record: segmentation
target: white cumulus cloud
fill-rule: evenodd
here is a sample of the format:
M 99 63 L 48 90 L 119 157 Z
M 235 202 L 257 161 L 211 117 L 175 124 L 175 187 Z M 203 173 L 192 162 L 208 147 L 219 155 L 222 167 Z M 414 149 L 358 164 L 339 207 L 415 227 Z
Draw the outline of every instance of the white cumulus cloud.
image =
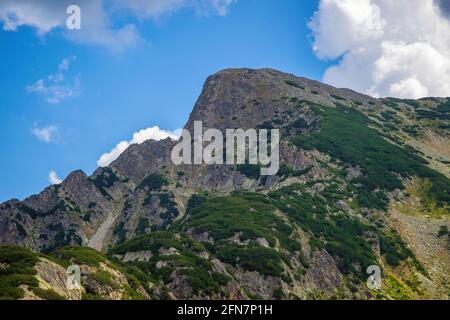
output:
M 54 125 L 49 125 L 51 126 L 41 127 L 43 128 L 36 127 L 32 128 L 31 133 L 35 136 L 41 141 L 46 143 L 50 143 L 54 142 L 54 138 L 56 133 L 58 132 L 58 128 Z
M 59 178 L 56 172 L 52 170 L 51 172 L 50 170 L 48 177 L 48 181 L 53 185 L 62 183 L 63 180 Z
M 228 12 L 229 6 L 238 0 L 79 0 L 75 1 L 69 0 L 0 0 L 0 27 L 5 31 L 16 31 L 24 25 L 35 29 L 40 36 L 44 36 L 48 33 L 59 28 L 66 38 L 74 42 L 105 47 L 115 52 L 121 52 L 126 49 L 146 42 L 141 36 L 138 29 L 134 23 L 120 24 L 115 23 L 114 17 L 123 16 L 124 11 L 139 19 L 158 18 L 163 15 L 169 14 L 184 8 L 190 8 L 202 13 L 210 13 L 225 16 Z M 68 15 L 65 10 L 72 4 L 77 4 L 81 10 L 81 30 L 66 30 L 66 22 Z
M 144 129 L 134 133 L 132 139 L 128 141 L 122 141 L 115 146 L 110 152 L 103 154 L 97 162 L 98 166 L 103 167 L 107 166 L 119 157 L 130 145 L 135 144 L 140 144 L 148 140 L 154 140 L 159 141 L 168 138 L 174 139 L 178 139 L 180 135 L 179 130 L 173 131 L 168 131 L 160 129 L 158 126 L 155 126 L 150 128 Z
M 337 59 L 337 63 L 328 68 L 323 77 L 324 82 L 340 87 L 346 87 L 378 97 L 391 96 L 403 98 L 418 98 L 428 96 L 450 96 L 450 30 L 449 9 L 445 0 L 321 0 L 317 11 L 312 18 L 309 25 L 313 32 L 314 41 L 313 48 L 317 56 L 322 59 Z
M 68 98 L 77 96 L 81 90 L 81 83 L 78 76 L 74 77 L 69 81 L 66 80 L 66 74 L 69 70 L 71 64 L 76 58 L 75 56 L 71 56 L 62 60 L 58 67 L 58 72 L 54 74 L 51 74 L 45 78 L 37 80 L 34 84 L 27 86 L 26 90 L 30 93 L 36 93 L 44 96 L 47 102 L 53 104 L 57 104 Z
M 6 31 L 16 31 L 22 26 L 27 26 L 35 29 L 40 36 L 43 36 L 55 29 L 60 28 L 65 36 L 74 42 L 104 46 L 115 51 L 121 51 L 129 47 L 134 46 L 142 40 L 134 25 L 114 26 L 110 17 L 111 12 L 105 9 L 108 1 L 100 0 L 79 0 L 75 2 L 81 9 L 81 30 L 66 30 L 66 21 L 69 16 L 66 11 L 69 6 L 75 3 L 71 0 L 1 0 L 0 3 L 0 25 Z
M 62 2 L 50 0 L 33 1 L 17 0 L 2 0 L 0 3 L 0 20 L 3 24 L 3 30 L 8 31 L 15 31 L 20 27 L 25 25 L 35 28 L 41 36 L 64 22 L 64 16 L 65 8 Z

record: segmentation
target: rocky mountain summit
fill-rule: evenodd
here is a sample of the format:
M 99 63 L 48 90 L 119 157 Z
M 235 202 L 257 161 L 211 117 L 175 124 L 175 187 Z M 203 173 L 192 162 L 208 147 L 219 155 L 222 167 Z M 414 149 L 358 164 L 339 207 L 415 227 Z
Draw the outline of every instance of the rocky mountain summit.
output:
M 426 98 L 418 100 L 377 99 L 346 89 L 339 89 L 314 81 L 270 69 L 227 69 L 210 76 L 184 128 L 192 132 L 195 121 L 203 121 L 203 129 L 280 129 L 280 169 L 276 176 L 260 176 L 260 165 L 174 165 L 171 160 L 171 151 L 176 142 L 169 139 L 132 145 L 110 166 L 98 169 L 89 177 L 81 171 L 72 172 L 60 185 L 50 186 L 39 194 L 21 201 L 11 200 L 0 205 L 0 243 L 7 245 L 0 248 L 0 298 L 32 298 L 185 299 L 246 298 L 281 299 L 390 299 L 429 298 L 448 299 L 450 294 L 450 179 L 450 98 Z M 81 264 L 83 289 L 79 293 L 67 292 L 61 285 L 62 270 L 71 263 Z M 382 272 L 382 287 L 377 290 L 367 288 L 368 266 L 378 266 Z

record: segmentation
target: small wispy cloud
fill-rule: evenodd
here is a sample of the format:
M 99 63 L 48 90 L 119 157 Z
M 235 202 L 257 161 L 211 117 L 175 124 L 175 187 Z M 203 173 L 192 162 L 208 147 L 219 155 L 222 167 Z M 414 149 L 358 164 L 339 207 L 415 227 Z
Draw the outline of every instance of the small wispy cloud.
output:
M 237 2 L 237 0 L 212 0 L 212 5 L 213 7 L 220 16 L 226 16 L 229 12 L 229 8 L 232 4 Z
M 70 56 L 65 58 L 64 58 L 59 65 L 58 68 L 60 72 L 64 72 L 69 70 L 71 63 L 75 61 L 76 60 L 76 56 Z
M 44 96 L 47 102 L 53 104 L 57 104 L 68 98 L 75 97 L 81 92 L 81 83 L 78 76 L 73 77 L 70 81 L 66 81 L 66 75 L 70 68 L 72 62 L 76 60 L 76 56 L 70 56 L 62 60 L 58 67 L 58 72 L 50 75 L 45 78 L 37 80 L 34 84 L 27 86 L 26 90 L 29 93 L 35 93 Z
M 52 171 L 49 172 L 48 177 L 48 181 L 53 185 L 59 184 L 62 183 L 63 180 L 59 178 L 56 172 L 52 170 Z
M 178 139 L 180 135 L 181 130 L 169 131 L 163 130 L 158 127 L 159 126 L 155 126 L 150 128 L 144 129 L 134 133 L 132 139 L 128 141 L 122 141 L 115 146 L 110 152 L 103 154 L 97 162 L 98 166 L 103 167 L 107 166 L 119 157 L 130 145 L 135 144 L 140 144 L 148 140 L 162 140 L 168 138 L 174 139 Z
M 182 9 L 193 9 L 201 15 L 213 15 L 226 16 L 229 12 L 229 8 L 232 4 L 237 2 L 237 0 L 194 0 L 196 1 L 188 0 L 154 0 L 150 1 L 128 0 L 122 0 L 118 1 L 116 0 L 116 8 L 121 8 L 130 9 L 138 18 L 158 18 L 164 15 L 170 14 Z
M 41 141 L 47 143 L 47 144 L 51 143 L 55 141 L 55 135 L 58 131 L 58 130 L 57 126 L 53 125 L 48 125 L 50 126 L 42 127 L 43 128 L 36 127 L 32 128 L 31 133 Z

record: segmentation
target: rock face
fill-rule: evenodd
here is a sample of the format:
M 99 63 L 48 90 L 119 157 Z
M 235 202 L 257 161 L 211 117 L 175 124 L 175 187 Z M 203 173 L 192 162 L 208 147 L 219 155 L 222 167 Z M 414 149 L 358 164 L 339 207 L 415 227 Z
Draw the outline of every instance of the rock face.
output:
M 449 99 L 431 98 L 419 100 L 377 99 L 346 89 L 339 89 L 314 81 L 270 69 L 227 69 L 209 77 L 184 128 L 193 132 L 194 121 L 202 121 L 204 129 L 280 129 L 280 171 L 274 176 L 260 177 L 259 166 L 240 165 L 173 165 L 170 155 L 175 142 L 169 139 L 132 145 L 110 166 L 97 169 L 91 177 L 76 170 L 61 183 L 23 201 L 11 200 L 0 205 L 0 243 L 21 245 L 37 252 L 51 253 L 65 246 L 87 246 L 106 253 L 123 265 L 153 275 L 142 290 L 156 298 L 399 298 L 394 292 L 404 292 L 403 298 L 425 297 L 448 298 L 443 290 L 437 290 L 436 286 L 450 285 L 450 279 L 444 275 L 436 282 L 426 274 L 437 266 L 448 271 L 448 258 L 433 257 L 432 263 L 422 254 L 415 255 L 415 239 L 423 239 L 420 228 L 414 228 L 415 236 L 407 235 L 412 229 L 402 230 L 404 224 L 391 223 L 388 209 L 399 202 L 408 204 L 408 194 L 402 191 L 410 178 L 418 179 L 420 186 L 417 196 L 425 214 L 438 215 L 440 224 L 449 226 L 448 198 L 450 169 L 449 149 Z M 38 265 L 38 275 L 60 295 L 69 298 L 77 298 L 65 292 L 61 285 L 62 271 L 43 260 Z M 380 265 L 387 280 L 380 292 L 371 292 L 366 286 L 365 270 L 369 264 Z M 436 252 L 442 252 L 449 243 L 442 238 L 432 242 Z M 121 299 L 120 294 L 101 289 L 98 295 Z M 96 280 L 89 280 L 87 285 L 95 290 Z M 268 262 L 258 266 L 258 259 Z

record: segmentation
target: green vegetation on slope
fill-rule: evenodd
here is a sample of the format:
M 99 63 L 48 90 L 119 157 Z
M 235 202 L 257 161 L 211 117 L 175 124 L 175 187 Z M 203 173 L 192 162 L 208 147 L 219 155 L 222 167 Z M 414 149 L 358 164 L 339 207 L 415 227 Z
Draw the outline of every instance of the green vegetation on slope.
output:
M 33 276 L 37 273 L 34 267 L 38 260 L 38 256 L 29 250 L 27 249 L 12 245 L 0 246 L 0 300 L 9 299 L 18 299 L 24 297 L 24 290 L 18 287 L 21 285 L 26 285 L 30 287 L 38 287 L 38 280 Z
M 272 204 L 269 198 L 260 194 L 245 192 L 239 192 L 230 196 L 222 197 L 212 197 L 202 201 L 190 211 L 187 219 L 174 227 L 183 231 L 191 230 L 195 234 L 200 235 L 205 233 L 214 241 L 207 244 L 208 249 L 221 260 L 234 266 L 250 271 L 257 271 L 263 275 L 282 276 L 284 271 L 283 264 L 289 264 L 288 258 L 301 250 L 301 246 L 293 234 L 294 230 L 293 226 L 276 213 L 277 208 Z M 267 240 L 266 247 L 260 244 Z
M 158 280 L 164 285 L 168 284 L 173 280 L 171 278 L 174 271 L 179 272 L 178 278 L 183 275 L 195 294 L 210 294 L 220 291 L 220 285 L 224 285 L 228 282 L 227 277 L 212 270 L 212 264 L 207 259 L 200 257 L 200 253 L 208 253 L 204 245 L 183 235 L 177 235 L 171 232 L 156 232 L 141 236 L 116 246 L 110 252 L 110 254 L 123 254 L 127 252 L 151 251 L 152 256 L 148 262 L 137 261 L 125 263 L 128 269 L 133 267 Z M 139 278 L 139 271 L 137 275 Z
M 65 247 L 57 250 L 49 254 L 49 257 L 57 263 L 65 267 L 67 267 L 73 264 L 84 264 L 92 266 L 99 266 L 100 262 L 107 263 L 107 258 L 103 254 L 93 249 L 87 247 L 75 246 L 70 247 Z
M 146 297 L 138 290 L 144 287 L 143 283 L 148 285 L 148 277 L 144 283 L 135 277 L 133 272 L 130 272 L 121 266 L 113 263 L 106 258 L 103 254 L 92 249 L 84 247 L 65 247 L 53 252 L 49 255 L 45 255 L 33 252 L 26 248 L 10 245 L 0 246 L 0 300 L 9 299 L 19 299 L 24 297 L 25 291 L 20 287 L 24 286 L 36 296 L 45 300 L 60 300 L 64 298 L 53 290 L 40 288 L 35 267 L 39 260 L 43 258 L 48 259 L 60 266 L 66 268 L 73 264 L 89 266 L 93 271 L 92 273 L 82 272 L 82 283 L 85 290 L 83 294 L 83 299 L 103 299 L 108 297 L 107 294 L 99 289 L 99 286 L 124 293 L 122 299 L 142 299 Z M 113 278 L 113 273 L 105 269 L 99 264 L 101 263 L 115 271 L 119 271 L 126 276 L 128 283 L 123 283 Z M 87 277 L 91 281 L 85 281 Z M 49 276 L 53 276 L 50 272 Z
M 331 208 L 331 213 L 338 212 L 338 208 L 333 208 L 331 203 L 327 203 L 325 199 L 317 195 L 312 195 L 306 192 L 304 185 L 294 185 L 272 192 L 270 195 L 274 202 L 281 211 L 285 212 L 298 223 L 301 228 L 313 236 L 309 243 L 319 248 L 324 248 L 336 258 L 340 270 L 345 273 L 354 273 L 358 275 L 363 275 L 354 267 L 358 265 L 361 269 L 375 263 L 376 259 L 367 238 L 367 234 L 370 230 L 369 226 L 362 223 L 359 220 L 350 218 L 340 214 L 329 214 Z
M 271 204 L 270 199 L 261 194 L 246 192 L 240 192 L 230 196 L 211 198 L 195 207 L 191 212 L 187 220 L 183 225 L 183 230 L 193 229 L 196 234 L 200 234 L 205 232 L 216 241 L 227 241 L 228 239 L 238 235 L 239 241 L 266 239 L 271 247 L 275 246 L 277 240 L 279 240 L 281 246 L 294 251 L 300 248 L 299 244 L 290 237 L 293 231 L 292 226 L 287 223 L 280 217 L 275 214 L 276 207 Z
M 94 178 L 89 178 L 94 184 L 98 190 L 102 193 L 102 195 L 108 198 L 108 199 L 112 199 L 110 194 L 106 191 L 106 189 L 111 188 L 114 184 L 116 182 L 120 180 L 111 168 L 106 167 L 101 169 L 101 173 L 99 174 Z
M 372 193 L 376 190 L 391 191 L 395 189 L 402 189 L 403 186 L 399 176 L 406 177 L 417 176 L 428 179 L 433 183 L 430 189 L 430 195 L 438 204 L 442 206 L 450 203 L 450 182 L 448 178 L 426 166 L 426 161 L 414 154 L 410 151 L 390 143 L 375 129 L 369 127 L 372 121 L 357 110 L 343 107 L 329 108 L 313 105 L 313 110 L 321 116 L 319 132 L 314 132 L 308 135 L 297 136 L 293 141 L 297 146 L 307 149 L 315 148 L 345 163 L 354 166 L 361 166 L 365 175 L 352 180 L 358 186 L 359 194 L 357 200 L 361 206 L 380 208 L 386 208 L 386 199 L 381 191 L 374 197 Z
M 138 186 L 137 189 L 143 189 L 146 187 L 151 191 L 155 190 L 159 190 L 162 186 L 169 184 L 168 183 L 167 179 L 161 175 L 157 174 L 151 174 L 144 178 Z

